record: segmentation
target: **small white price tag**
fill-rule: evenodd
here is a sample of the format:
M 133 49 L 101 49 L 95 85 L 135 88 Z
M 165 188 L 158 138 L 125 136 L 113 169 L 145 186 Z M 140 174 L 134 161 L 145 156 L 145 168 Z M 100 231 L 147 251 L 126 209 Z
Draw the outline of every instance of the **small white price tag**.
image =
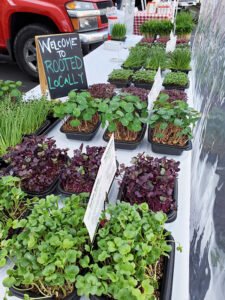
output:
M 159 68 L 155 76 L 154 84 L 153 85 L 148 97 L 148 109 L 151 109 L 154 101 L 156 100 L 162 88 L 163 79 L 162 78 L 161 73 L 161 69 Z
M 106 196 L 109 190 L 115 175 L 117 169 L 116 158 L 114 138 L 114 135 L 112 135 L 104 153 L 101 160 L 101 163 L 92 191 L 84 217 L 84 222 L 88 230 L 91 241 L 93 241 L 98 224 L 99 220 L 101 214 L 104 209 L 104 205 L 106 198 Z

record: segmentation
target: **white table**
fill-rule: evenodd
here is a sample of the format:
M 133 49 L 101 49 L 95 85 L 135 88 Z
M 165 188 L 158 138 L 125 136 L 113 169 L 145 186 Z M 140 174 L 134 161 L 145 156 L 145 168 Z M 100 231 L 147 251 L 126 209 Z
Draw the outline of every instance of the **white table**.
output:
M 166 224 L 166 228 L 171 232 L 175 240 L 181 244 L 183 248 L 182 254 L 176 251 L 175 264 L 173 283 L 172 300 L 189 300 L 189 225 L 190 203 L 190 188 L 191 166 L 191 151 L 182 153 L 182 156 L 166 156 L 181 162 L 180 166 L 181 170 L 179 174 L 178 183 L 178 215 L 176 220 L 172 223 Z M 103 83 L 107 82 L 108 74 L 115 68 L 119 67 L 118 63 L 112 62 L 111 59 L 117 56 L 117 52 L 104 49 L 103 44 L 84 58 L 85 65 L 88 82 L 89 85 L 96 83 Z M 162 155 L 157 155 L 151 152 L 151 147 L 147 140 L 147 132 L 144 140 L 136 150 L 129 151 L 125 150 L 117 150 L 117 158 L 120 163 L 130 164 L 131 158 L 141 152 L 154 156 L 162 157 Z M 61 123 L 60 123 L 47 135 L 56 138 L 57 146 L 63 148 L 69 148 L 69 155 L 73 156 L 73 150 L 78 148 L 82 142 L 74 140 L 69 140 L 59 130 Z M 83 142 L 84 146 L 88 145 L 103 146 L 107 145 L 102 138 L 104 130 L 100 129 L 94 139 L 89 142 Z M 4 275 L 8 266 L 3 269 L 0 269 L 0 300 L 3 300 L 4 294 L 4 288 L 2 285 L 2 279 L 6 276 Z M 141 36 L 132 36 L 127 39 L 126 45 L 129 46 L 136 44 L 140 40 Z M 111 201 L 115 200 L 117 193 L 118 187 L 116 182 L 114 182 L 110 196 Z M 40 87 L 38 86 L 26 94 L 28 96 L 36 96 L 40 95 Z M 124 59 L 128 56 L 128 49 L 122 49 L 120 52 L 120 57 Z M 10 297 L 10 299 L 15 300 L 19 298 L 14 297 Z

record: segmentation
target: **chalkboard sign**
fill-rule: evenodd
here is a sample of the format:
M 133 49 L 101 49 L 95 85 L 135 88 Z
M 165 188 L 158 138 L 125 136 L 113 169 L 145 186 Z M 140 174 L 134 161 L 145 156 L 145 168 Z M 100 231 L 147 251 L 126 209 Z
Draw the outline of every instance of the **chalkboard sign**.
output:
M 87 82 L 79 36 L 76 32 L 69 34 L 59 34 L 40 36 L 35 37 L 37 52 L 38 70 L 42 92 L 45 93 L 48 86 L 50 97 L 53 99 L 67 96 L 70 91 L 76 89 L 87 89 Z

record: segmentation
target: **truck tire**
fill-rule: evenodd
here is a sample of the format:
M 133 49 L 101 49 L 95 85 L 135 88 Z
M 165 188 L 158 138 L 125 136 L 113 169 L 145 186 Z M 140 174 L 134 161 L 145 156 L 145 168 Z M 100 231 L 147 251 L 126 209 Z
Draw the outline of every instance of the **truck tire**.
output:
M 39 35 L 51 34 L 53 31 L 48 27 L 44 25 L 40 24 L 31 24 L 22 28 L 18 33 L 14 41 L 14 53 L 16 61 L 21 70 L 27 74 L 33 81 L 38 81 L 38 73 L 37 69 L 36 52 L 34 36 Z

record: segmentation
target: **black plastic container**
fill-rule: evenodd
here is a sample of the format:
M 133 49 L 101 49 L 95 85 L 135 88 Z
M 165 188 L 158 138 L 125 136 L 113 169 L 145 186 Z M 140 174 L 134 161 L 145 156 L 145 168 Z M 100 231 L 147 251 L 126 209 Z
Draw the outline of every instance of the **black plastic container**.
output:
M 72 139 L 76 140 L 87 141 L 91 140 L 96 134 L 100 126 L 101 122 L 102 121 L 99 121 L 96 126 L 94 130 L 93 131 L 88 133 L 77 132 L 73 131 L 75 132 L 68 132 L 64 130 L 63 129 L 63 125 L 61 126 L 60 131 L 65 134 L 68 139 Z
M 129 87 L 131 83 L 129 82 L 131 81 L 125 80 L 108 80 L 109 83 L 114 85 L 118 88 Z
M 192 69 L 186 70 L 173 69 L 169 69 L 173 72 L 182 72 L 188 74 L 191 70 Z
M 169 257 L 164 256 L 164 261 L 163 265 L 164 265 L 163 277 L 160 283 L 160 300 L 171 300 L 173 283 L 174 264 L 175 260 L 175 243 L 173 238 L 171 235 L 167 237 L 168 244 L 173 248 L 169 254 Z M 90 296 L 90 300 L 115 300 L 112 298 L 110 298 L 106 296 Z
M 125 37 L 121 39 L 111 38 L 112 41 L 116 41 L 123 42 L 126 40 L 126 35 Z
M 2 171 L 8 167 L 10 165 L 7 163 L 0 157 L 0 171 Z
M 168 90 L 174 89 L 179 90 L 185 90 L 185 89 L 189 88 L 189 84 L 185 85 L 187 86 L 173 85 L 168 85 L 163 83 L 164 88 Z
M 35 133 L 37 135 L 45 135 L 49 133 L 61 120 L 58 118 L 52 117 L 54 116 L 49 115 L 44 123 Z
M 27 189 L 22 188 L 22 189 L 28 196 L 33 197 L 38 197 L 40 198 L 48 196 L 46 195 L 54 194 L 56 189 L 57 181 L 58 183 L 59 176 L 57 176 L 57 177 L 49 187 L 48 189 L 47 189 L 43 192 L 32 192 L 25 190 Z
M 44 297 L 43 299 L 43 295 L 38 295 L 33 292 L 27 291 L 23 291 L 15 287 L 11 287 L 10 290 L 13 295 L 21 299 L 24 299 L 24 295 L 26 294 L 30 296 L 33 300 L 37 299 L 38 300 L 56 300 L 56 298 L 54 297 Z M 76 290 L 70 294 L 63 299 L 64 300 L 79 300 L 80 298 L 80 296 L 78 296 Z
M 173 194 L 173 198 L 177 209 L 171 210 L 167 213 L 167 219 L 166 223 L 170 223 L 176 220 L 177 216 L 178 200 L 178 181 L 176 177 L 175 182 Z M 117 200 L 123 201 L 123 197 L 124 185 L 122 181 L 117 197 Z
M 128 69 L 131 70 L 136 71 L 140 70 L 142 67 L 143 66 L 135 67 L 125 67 L 123 63 L 121 67 L 124 69 Z
M 137 148 L 142 141 L 145 135 L 146 130 L 147 126 L 146 124 L 143 124 L 142 129 L 139 133 L 138 137 L 136 141 L 119 141 L 115 139 L 115 148 L 120 149 L 133 150 Z M 108 142 L 109 141 L 109 137 L 107 135 L 107 128 L 103 136 L 104 141 Z
M 184 150 L 185 151 L 188 151 L 192 149 L 192 144 L 191 140 L 188 141 L 186 145 L 187 146 L 181 147 L 182 146 L 177 146 L 162 144 L 153 142 L 152 138 L 151 129 L 149 126 L 148 131 L 148 139 L 149 143 L 151 143 L 152 152 L 160 154 L 172 155 L 176 155 L 178 156 L 182 154 Z
M 138 88 L 143 88 L 149 90 L 152 88 L 153 84 L 153 81 L 152 83 L 148 83 L 134 82 L 134 86 Z

